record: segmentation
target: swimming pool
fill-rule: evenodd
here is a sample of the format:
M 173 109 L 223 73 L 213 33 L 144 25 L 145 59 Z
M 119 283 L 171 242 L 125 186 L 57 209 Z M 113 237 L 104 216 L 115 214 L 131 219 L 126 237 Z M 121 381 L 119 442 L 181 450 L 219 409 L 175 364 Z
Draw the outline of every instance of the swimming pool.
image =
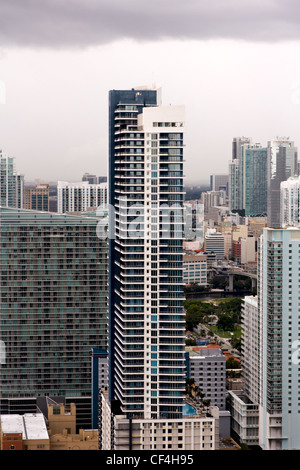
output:
M 196 409 L 194 407 L 187 403 L 184 403 L 183 408 L 183 415 L 196 415 L 197 413 Z

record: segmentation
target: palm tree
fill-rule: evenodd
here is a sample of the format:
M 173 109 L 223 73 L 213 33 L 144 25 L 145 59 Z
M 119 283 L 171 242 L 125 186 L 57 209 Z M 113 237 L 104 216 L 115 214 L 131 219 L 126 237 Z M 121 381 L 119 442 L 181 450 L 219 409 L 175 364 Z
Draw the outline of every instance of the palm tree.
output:
M 195 394 L 197 399 L 199 399 L 202 407 L 203 407 L 203 400 L 205 396 L 205 395 L 202 391 L 200 387 L 197 387 L 196 392 Z
M 195 386 L 195 382 L 194 379 L 190 378 L 186 379 L 186 394 L 187 394 L 192 397 L 192 391 Z
M 208 409 L 211 403 L 211 399 L 205 399 L 204 401 L 203 399 L 203 404 L 206 408 L 206 412 L 208 412 Z

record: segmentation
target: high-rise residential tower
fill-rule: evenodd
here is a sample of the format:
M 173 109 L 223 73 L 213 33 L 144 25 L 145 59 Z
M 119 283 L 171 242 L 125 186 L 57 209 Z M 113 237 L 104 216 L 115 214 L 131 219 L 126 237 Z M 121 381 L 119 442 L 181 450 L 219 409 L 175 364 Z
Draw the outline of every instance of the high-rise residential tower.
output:
M 40 184 L 35 187 L 26 187 L 24 191 L 24 208 L 27 209 L 46 211 L 49 211 L 49 184 Z
M 242 176 L 241 180 L 242 190 L 242 199 L 243 201 L 242 206 L 245 212 L 245 216 L 255 217 L 256 216 L 265 216 L 267 213 L 267 148 L 263 148 L 257 144 L 255 145 L 242 147 Z
M 265 228 L 258 244 L 258 294 L 256 298 L 245 297 L 242 315 L 242 325 L 243 329 L 242 342 L 243 393 L 229 392 L 229 400 L 232 409 L 233 427 L 243 442 L 250 444 L 257 444 L 264 450 L 300 450 L 300 401 L 299 378 L 300 374 L 299 347 L 300 343 L 299 324 L 300 275 L 299 271 L 300 255 L 300 230 L 297 226 L 286 228 Z
M 252 139 L 247 137 L 237 137 L 233 139 L 232 148 L 232 159 L 229 164 L 228 190 L 229 194 L 229 202 L 230 210 L 235 211 L 239 211 L 243 209 L 243 205 L 242 182 L 242 158 L 241 160 L 242 152 L 242 146 L 247 145 L 251 145 Z
M 232 211 L 238 211 L 247 216 L 264 216 L 267 212 L 267 148 L 263 148 L 261 144 L 255 143 L 253 144 L 249 138 L 235 138 L 233 145 L 234 152 L 232 160 L 229 165 L 229 206 Z
M 245 144 L 251 144 L 252 139 L 248 137 L 243 137 L 245 136 L 241 137 L 237 137 L 233 138 L 232 147 L 232 160 L 238 160 L 240 157 L 241 146 Z
M 100 219 L 95 216 L 75 216 L 55 214 L 47 212 L 1 207 L 0 212 L 0 276 L 1 280 L 0 299 L 1 314 L 0 319 L 0 340 L 5 352 L 0 368 L 1 375 L 0 386 L 0 414 L 7 400 L 41 396 L 60 397 L 91 397 L 91 359 L 90 352 L 92 348 L 107 349 L 107 242 L 97 232 Z
M 267 193 L 268 200 L 267 205 L 268 227 L 276 228 L 280 228 L 280 185 L 282 181 L 286 181 L 290 177 L 298 175 L 297 149 L 292 141 L 285 137 L 283 138 L 278 138 L 268 142 L 268 166 L 267 170 L 268 182 L 268 195 Z
M 17 172 L 15 168 L 15 159 L 6 155 L 0 150 L 0 205 L 8 207 L 13 207 L 22 208 L 24 201 L 23 202 L 24 194 L 24 176 Z
M 74 182 L 58 181 L 57 186 L 57 213 L 76 212 L 83 212 L 91 208 L 95 208 L 103 206 L 107 203 L 107 183 L 92 184 L 88 181 Z
M 283 450 L 300 449 L 300 399 L 299 378 L 300 374 L 299 353 L 299 346 L 300 342 L 299 329 L 300 322 L 299 317 L 300 275 L 299 269 L 300 257 L 300 228 L 293 227 L 284 229 L 266 228 L 260 240 L 258 255 L 259 272 L 258 283 L 258 317 L 256 322 L 258 335 L 257 349 L 260 357 L 258 368 L 260 372 L 259 394 L 258 392 L 259 408 L 260 445 L 265 450 Z
M 110 241 L 110 307 L 110 388 L 111 400 L 119 400 L 123 412 L 128 416 L 143 418 L 181 418 L 185 387 L 184 341 L 185 323 L 183 310 L 182 259 L 183 225 L 183 156 L 184 108 L 180 106 L 161 106 L 159 89 L 133 89 L 128 91 L 111 91 L 109 97 L 109 128 L 110 132 L 109 167 L 109 203 L 114 207 L 115 215 L 114 235 Z
M 281 227 L 294 226 L 300 227 L 300 176 L 296 177 L 291 177 L 287 180 L 280 183 L 280 219 Z
M 210 191 L 225 191 L 228 196 L 228 174 L 212 174 L 214 175 L 210 175 Z

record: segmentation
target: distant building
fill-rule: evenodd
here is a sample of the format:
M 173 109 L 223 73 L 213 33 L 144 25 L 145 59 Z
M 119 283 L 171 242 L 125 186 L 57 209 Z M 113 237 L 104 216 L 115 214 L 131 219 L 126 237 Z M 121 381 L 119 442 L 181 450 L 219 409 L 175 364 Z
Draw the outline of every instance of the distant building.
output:
M 268 227 L 276 228 L 280 228 L 280 199 L 281 195 L 280 190 L 280 186 L 281 182 L 286 181 L 289 177 L 298 176 L 298 156 L 297 149 L 294 145 L 294 142 L 290 141 L 289 138 L 279 138 L 268 142 L 268 202 L 267 207 Z
M 202 247 L 202 243 L 198 240 L 191 241 L 185 240 L 183 240 L 183 248 L 184 250 L 193 251 L 200 250 Z
M 24 203 L 24 176 L 17 172 L 15 168 L 15 162 L 14 158 L 8 156 L 2 153 L 2 150 L 0 150 L 0 205 L 6 207 L 22 208 Z
M 234 139 L 233 137 L 232 148 L 232 160 L 236 160 L 240 158 L 241 150 L 241 146 L 247 144 L 251 144 L 252 140 L 251 138 L 247 137 L 235 137 Z
M 97 184 L 98 182 L 98 177 L 96 175 L 92 175 L 88 173 L 85 173 L 82 178 L 82 181 L 86 181 L 90 184 Z
M 253 216 L 266 215 L 267 211 L 267 148 L 264 148 L 258 143 L 253 144 L 250 138 L 235 138 L 233 142 L 233 155 L 232 160 L 229 164 L 229 206 L 231 211 L 237 211 L 242 215 Z
M 203 253 L 199 253 L 185 253 L 183 256 L 183 282 L 186 284 L 191 284 L 195 283 L 203 286 L 207 286 L 207 256 Z
M 298 227 L 300 226 L 300 176 L 296 177 L 291 177 L 286 181 L 281 182 L 280 186 L 281 196 L 280 213 L 280 217 L 281 227 L 295 226 Z
M 57 212 L 62 214 L 67 212 L 71 213 L 78 212 L 83 212 L 92 207 L 95 208 L 107 204 L 107 183 L 91 184 L 87 181 L 77 182 L 73 183 L 62 181 L 58 181 L 57 188 Z
M 49 184 L 40 184 L 34 188 L 26 187 L 24 191 L 24 208 L 29 209 L 43 211 L 49 211 Z
M 219 191 L 214 191 L 202 192 L 201 196 L 201 200 L 204 206 L 204 213 L 206 214 L 208 213 L 210 208 L 213 207 L 221 206 L 225 205 L 227 201 L 226 198 L 226 193 L 223 189 Z
M 245 216 L 261 216 L 267 214 L 267 149 L 257 145 L 256 146 L 246 147 L 243 151 L 243 179 L 242 183 L 243 187 L 242 193 L 243 201 L 242 208 L 245 212 Z
M 214 175 L 210 175 L 210 191 L 225 191 L 227 196 L 228 194 L 228 174 L 212 174 Z
M 252 144 L 252 139 L 247 137 L 234 137 L 232 144 L 232 159 L 229 164 L 228 190 L 229 194 L 229 206 L 231 211 L 239 210 L 243 209 L 242 204 L 243 199 L 242 188 L 242 179 L 243 175 L 242 168 L 242 149 L 244 145 L 248 146 Z
M 215 254 L 217 259 L 224 259 L 225 255 L 225 250 L 224 235 L 216 230 L 217 229 L 209 229 L 206 231 L 205 238 L 205 251 L 208 253 L 213 253 Z
M 243 238 L 241 240 L 241 256 L 240 260 L 241 264 L 243 264 L 256 263 L 257 251 L 256 246 L 257 248 L 255 237 L 251 237 Z

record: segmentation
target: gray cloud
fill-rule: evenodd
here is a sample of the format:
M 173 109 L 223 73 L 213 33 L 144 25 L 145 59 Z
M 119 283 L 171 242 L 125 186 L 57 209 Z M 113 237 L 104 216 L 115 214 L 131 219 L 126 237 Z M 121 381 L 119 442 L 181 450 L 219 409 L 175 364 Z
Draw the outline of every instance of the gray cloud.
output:
M 141 41 L 168 39 L 214 39 L 221 38 L 271 42 L 281 40 L 300 39 L 300 5 L 297 0 L 209 0 L 153 0 L 149 1 L 135 0 L 2 0 L 0 4 L 0 45 L 5 46 L 50 47 L 80 47 L 103 44 L 125 38 Z

